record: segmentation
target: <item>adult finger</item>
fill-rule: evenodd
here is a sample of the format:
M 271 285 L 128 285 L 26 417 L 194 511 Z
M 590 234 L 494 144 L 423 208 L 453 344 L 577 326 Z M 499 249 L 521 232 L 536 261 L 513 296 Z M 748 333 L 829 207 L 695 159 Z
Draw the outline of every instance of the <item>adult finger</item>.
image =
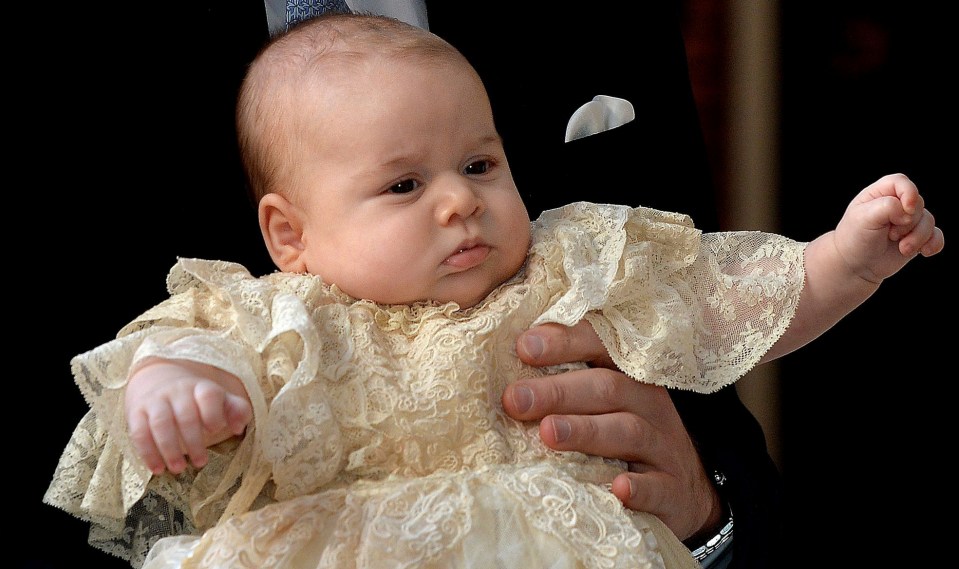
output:
M 585 362 L 594 366 L 611 368 L 615 367 L 606 349 L 589 323 L 584 320 L 572 327 L 549 323 L 537 326 L 523 332 L 517 340 L 516 349 L 519 357 L 523 362 L 537 367 L 541 366 L 577 362 Z
M 585 368 L 551 376 L 521 379 L 506 386 L 501 400 L 508 415 L 518 420 L 537 420 L 552 414 L 592 415 L 627 411 L 642 416 L 658 416 L 664 411 L 661 405 L 672 406 L 667 392 L 663 388 L 638 382 L 615 370 L 603 368 Z
M 656 430 L 646 421 L 633 413 L 620 412 L 597 415 L 549 415 L 540 421 L 540 437 L 547 446 L 556 450 L 581 452 L 629 462 L 642 463 L 637 469 L 641 471 L 647 470 L 647 463 L 650 457 L 659 456 L 659 442 Z
M 612 483 L 611 491 L 625 506 L 633 510 L 651 513 L 660 518 L 682 541 L 702 532 L 704 528 L 710 529 L 720 522 L 719 514 L 722 510 L 720 499 L 714 488 L 707 478 L 703 476 L 680 478 L 659 470 L 652 470 L 646 473 L 630 472 L 618 475 Z

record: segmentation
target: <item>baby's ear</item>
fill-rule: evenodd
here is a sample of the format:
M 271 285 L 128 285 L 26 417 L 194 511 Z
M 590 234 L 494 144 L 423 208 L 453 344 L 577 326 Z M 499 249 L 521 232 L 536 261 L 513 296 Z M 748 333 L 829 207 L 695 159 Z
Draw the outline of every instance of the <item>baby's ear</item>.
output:
M 270 193 L 261 198 L 258 207 L 258 215 L 261 232 L 270 255 L 275 265 L 283 272 L 303 273 L 306 269 L 303 256 L 305 249 L 302 239 L 302 227 L 300 211 L 287 198 L 275 193 Z

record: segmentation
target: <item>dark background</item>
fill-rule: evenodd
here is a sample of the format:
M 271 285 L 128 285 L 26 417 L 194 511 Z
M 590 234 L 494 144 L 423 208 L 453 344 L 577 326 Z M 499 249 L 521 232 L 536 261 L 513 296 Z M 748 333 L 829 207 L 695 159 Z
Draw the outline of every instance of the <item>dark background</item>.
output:
M 781 361 L 784 439 L 783 470 L 786 483 L 788 567 L 834 566 L 805 552 L 824 551 L 836 566 L 929 567 L 948 562 L 955 508 L 953 468 L 955 402 L 952 396 L 954 333 L 950 328 L 956 307 L 949 276 L 955 271 L 955 206 L 957 154 L 957 93 L 954 80 L 957 51 L 945 19 L 926 2 L 783 2 L 781 185 L 782 232 L 805 240 L 833 227 L 854 192 L 886 173 L 903 172 L 916 182 L 945 233 L 947 246 L 938 257 L 916 260 L 882 286 L 870 300 L 818 340 Z
M 96 5 L 85 5 L 40 26 L 35 39 L 21 39 L 15 47 L 12 120 L 24 130 L 14 130 L 11 166 L 21 171 L 20 181 L 8 183 L 13 224 L 7 239 L 13 257 L 5 275 L 9 290 L 26 289 L 27 297 L 13 297 L 19 322 L 11 380 L 15 387 L 9 417 L 15 449 L 8 456 L 6 479 L 13 494 L 14 566 L 40 568 L 126 566 L 86 545 L 86 524 L 40 502 L 58 458 L 86 406 L 69 376 L 69 358 L 107 340 L 144 308 L 165 298 L 163 280 L 176 255 L 213 258 L 229 256 L 259 273 L 269 268 L 256 228 L 255 213 L 241 194 L 212 206 L 201 197 L 212 173 L 232 166 L 232 95 L 209 87 L 242 73 L 242 68 L 213 69 L 202 55 L 231 47 L 230 37 L 254 34 L 232 19 L 228 9 L 208 13 L 189 30 L 172 19 L 178 10 L 115 12 Z M 788 567 L 852 564 L 923 566 L 927 552 L 951 558 L 950 535 L 927 521 L 931 509 L 942 508 L 949 520 L 954 510 L 951 469 L 953 402 L 946 342 L 955 308 L 945 271 L 953 256 L 949 246 L 944 254 L 910 264 L 861 308 L 813 344 L 782 360 L 783 474 L 786 482 Z M 833 227 L 853 194 L 883 174 L 902 171 L 918 183 L 949 239 L 956 150 L 955 46 L 947 45 L 945 17 L 917 2 L 901 3 L 893 10 L 881 2 L 784 2 L 782 13 L 781 232 L 807 240 Z M 196 123 L 222 121 L 223 130 L 195 129 Z

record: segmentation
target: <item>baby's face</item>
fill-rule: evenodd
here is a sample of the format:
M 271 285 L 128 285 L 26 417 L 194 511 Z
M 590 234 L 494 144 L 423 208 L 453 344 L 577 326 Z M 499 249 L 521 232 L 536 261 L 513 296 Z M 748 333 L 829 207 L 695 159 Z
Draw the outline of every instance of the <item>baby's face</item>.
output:
M 386 60 L 372 62 L 364 74 L 323 97 L 322 118 L 310 129 L 304 155 L 296 158 L 295 200 L 305 219 L 302 239 L 307 270 L 352 296 L 387 305 L 420 301 L 456 302 L 463 308 L 475 305 L 523 266 L 530 241 L 529 216 L 513 181 L 502 143 L 496 131 L 486 91 L 475 73 L 446 64 L 430 67 Z

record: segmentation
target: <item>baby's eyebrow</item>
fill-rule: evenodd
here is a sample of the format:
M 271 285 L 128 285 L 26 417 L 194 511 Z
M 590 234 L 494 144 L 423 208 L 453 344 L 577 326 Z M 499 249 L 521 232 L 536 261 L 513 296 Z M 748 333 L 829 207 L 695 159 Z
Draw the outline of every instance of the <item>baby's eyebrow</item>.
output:
M 386 155 L 385 159 L 376 161 L 374 168 L 383 169 L 398 167 L 407 167 L 411 164 L 415 164 L 424 161 L 429 154 L 429 151 L 423 150 L 410 149 L 399 149 Z
M 477 144 L 481 145 L 492 144 L 502 144 L 502 137 L 497 133 L 486 135 L 477 140 Z
M 417 164 L 426 160 L 430 153 L 429 150 L 402 149 L 391 153 L 383 160 L 379 160 L 371 167 L 359 173 L 359 176 L 374 176 L 382 170 L 388 170 L 394 168 L 403 168 L 408 167 L 412 164 Z M 496 145 L 501 146 L 503 142 L 501 136 L 496 132 L 489 134 L 485 134 L 477 137 L 471 141 L 470 145 L 474 147 L 481 147 L 491 145 Z
M 377 166 L 380 168 L 390 168 L 409 165 L 409 164 L 417 162 L 416 157 L 410 154 L 397 154 L 397 155 L 383 162 L 380 162 Z

